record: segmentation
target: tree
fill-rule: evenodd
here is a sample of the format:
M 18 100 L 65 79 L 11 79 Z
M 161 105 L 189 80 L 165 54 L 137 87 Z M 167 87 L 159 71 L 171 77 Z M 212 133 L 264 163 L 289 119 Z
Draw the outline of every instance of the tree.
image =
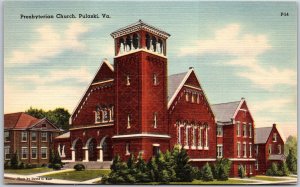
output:
M 207 162 L 203 167 L 202 170 L 202 180 L 205 181 L 213 181 L 213 175 L 211 169 L 211 168 Z
M 148 172 L 146 163 L 145 162 L 142 158 L 142 156 L 140 153 L 137 159 L 136 168 L 136 174 L 135 179 L 136 177 L 136 182 L 150 182 L 149 176 L 149 172 Z
M 15 153 L 11 155 L 10 163 L 11 167 L 11 168 L 16 169 L 18 169 L 19 165 L 19 163 L 17 151 Z
M 153 157 L 150 159 L 149 160 L 147 164 L 147 167 L 149 174 L 148 174 L 150 181 L 157 181 L 158 175 L 157 177 L 158 171 L 158 167 L 157 165 L 154 157 Z
M 113 160 L 113 162 L 110 168 L 111 168 L 111 172 L 110 172 L 109 176 L 106 176 L 100 181 L 104 184 L 110 183 L 111 184 L 121 184 L 132 183 L 135 181 L 133 177 L 129 174 L 127 164 L 121 161 L 120 156 L 118 155 L 116 155 Z
M 43 109 L 39 109 L 31 107 L 29 109 L 24 112 L 30 115 L 39 119 L 45 118 L 46 117 L 50 122 L 54 124 L 58 127 L 62 129 L 67 130 L 69 129 L 69 118 L 70 116 L 69 111 L 63 108 L 57 108 L 53 110 L 45 111 Z
M 229 159 L 225 158 L 221 158 L 220 160 L 219 158 L 213 166 L 212 169 L 214 178 L 220 180 L 228 180 L 229 175 L 231 168 L 231 161 Z
M 238 169 L 238 174 L 240 178 L 244 178 L 245 176 L 245 171 L 243 166 L 241 164 Z
M 289 170 L 291 172 L 294 174 L 297 174 L 297 157 L 295 148 L 290 148 L 289 151 L 289 153 L 286 159 L 286 163 Z
M 189 158 L 187 153 L 185 149 L 183 149 L 183 148 L 179 150 L 179 148 L 175 147 L 172 152 L 172 155 L 174 159 L 175 164 L 175 168 L 174 169 L 176 173 L 176 179 L 177 181 L 186 182 L 191 182 L 193 179 L 193 167 L 187 162 L 189 162 Z
M 266 171 L 266 175 L 271 176 L 278 176 L 279 175 L 277 163 L 275 163 L 273 162 L 270 168 Z
M 285 161 L 283 161 L 279 164 L 279 168 L 278 166 L 280 173 L 279 175 L 282 176 L 288 176 L 290 174 L 289 170 Z
M 169 176 L 171 182 L 172 181 L 176 181 L 175 163 L 174 159 L 170 151 L 167 150 L 165 154 L 164 155 L 165 162 L 165 166 Z
M 287 157 L 289 153 L 289 151 L 291 148 L 295 149 L 296 157 L 297 155 L 297 137 L 293 136 L 290 135 L 287 139 L 284 145 L 284 153 Z

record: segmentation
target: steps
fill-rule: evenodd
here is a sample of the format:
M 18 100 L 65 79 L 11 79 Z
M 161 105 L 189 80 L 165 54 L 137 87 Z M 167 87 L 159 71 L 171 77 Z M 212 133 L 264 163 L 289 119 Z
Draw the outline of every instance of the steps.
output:
M 112 161 L 97 162 L 95 161 L 85 162 L 77 161 L 75 162 L 66 162 L 64 166 L 62 167 L 65 169 L 73 169 L 73 167 L 77 164 L 82 164 L 84 165 L 86 169 L 109 169 L 112 163 Z

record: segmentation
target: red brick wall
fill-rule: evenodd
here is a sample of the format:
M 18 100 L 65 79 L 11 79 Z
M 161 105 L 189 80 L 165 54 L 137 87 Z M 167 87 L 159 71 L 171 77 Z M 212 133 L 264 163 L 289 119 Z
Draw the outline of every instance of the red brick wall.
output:
M 188 149 L 187 151 L 191 159 L 192 158 L 216 158 L 216 127 L 215 123 L 214 118 L 209 105 L 202 91 L 200 91 L 201 94 L 200 99 L 200 103 L 198 104 L 196 98 L 194 103 L 191 103 L 191 97 L 187 103 L 184 92 L 187 87 L 183 87 L 178 94 L 171 105 L 169 109 L 169 122 L 170 134 L 172 138 L 169 143 L 172 149 L 176 143 L 177 145 L 177 133 L 176 122 L 179 120 L 183 121 L 186 120 L 190 123 L 198 123 L 202 124 L 207 123 L 209 127 L 208 136 L 208 142 L 209 150 L 196 150 Z M 193 72 L 186 82 L 186 84 L 193 86 L 198 87 L 200 86 Z M 192 141 L 190 138 L 189 142 L 190 146 Z M 191 139 L 191 132 L 189 132 L 190 136 Z M 192 89 L 191 87 L 187 89 Z M 182 131 L 182 135 L 184 134 Z M 194 90 L 197 91 L 199 90 Z

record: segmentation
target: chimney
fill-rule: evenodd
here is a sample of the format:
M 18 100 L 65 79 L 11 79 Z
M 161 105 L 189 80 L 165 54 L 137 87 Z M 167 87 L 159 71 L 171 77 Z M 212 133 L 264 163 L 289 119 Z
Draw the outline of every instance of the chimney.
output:
M 274 123 L 273 122 L 273 127 L 277 128 L 276 127 L 276 124 Z

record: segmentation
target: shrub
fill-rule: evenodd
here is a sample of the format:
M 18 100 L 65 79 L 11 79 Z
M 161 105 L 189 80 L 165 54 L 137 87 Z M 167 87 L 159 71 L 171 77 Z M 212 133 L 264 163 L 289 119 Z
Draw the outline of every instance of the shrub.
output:
M 55 164 L 52 166 L 53 170 L 60 170 L 62 166 L 60 165 L 62 164 Z
M 11 168 L 10 161 L 5 161 L 4 165 L 4 169 L 10 169 Z
M 276 176 L 283 175 L 281 174 L 283 173 L 279 172 L 278 167 L 276 163 L 272 163 L 271 167 L 267 170 L 266 175 L 271 176 Z
M 23 162 L 21 162 L 18 168 L 19 169 L 24 169 L 25 167 Z
M 291 172 L 294 174 L 297 174 L 297 159 L 296 150 L 294 148 L 290 148 L 289 151 L 289 153 L 286 159 L 286 163 L 289 170 Z
M 12 169 L 18 169 L 19 168 L 19 164 L 17 152 L 15 152 L 15 153 L 11 155 L 10 164 Z
M 282 175 L 280 176 L 287 176 L 291 173 L 290 172 L 287 165 L 285 161 L 281 162 L 279 166 L 279 170 L 281 171 Z
M 229 175 L 231 167 L 231 161 L 229 159 L 223 158 L 222 159 L 218 159 L 216 163 L 212 166 L 212 170 L 214 178 L 218 180 L 228 180 Z
M 193 167 L 193 178 L 199 180 L 203 179 L 202 178 L 202 174 L 201 169 L 200 171 L 198 167 Z
M 207 162 L 202 168 L 202 180 L 205 181 L 213 181 L 213 175 L 211 169 L 211 168 Z
M 24 168 L 26 169 L 30 169 L 33 168 L 31 164 L 30 163 L 26 163 L 28 164 L 25 164 Z
M 41 165 L 41 167 L 47 167 L 48 165 L 44 163 L 44 164 Z
M 240 165 L 238 170 L 238 174 L 240 178 L 244 178 L 245 176 L 245 171 L 243 166 L 241 165 Z
M 53 164 L 50 163 L 46 166 L 48 166 L 48 168 L 53 168 Z
M 193 167 L 187 162 L 189 162 L 189 158 L 187 153 L 185 149 L 182 148 L 180 149 L 176 147 L 175 147 L 172 152 L 172 155 L 174 159 L 175 164 L 175 168 L 174 169 L 176 173 L 176 180 L 182 182 L 191 182 L 193 179 Z
M 81 171 L 85 170 L 85 166 L 82 164 L 76 164 L 76 166 L 75 164 L 73 168 L 77 171 Z

